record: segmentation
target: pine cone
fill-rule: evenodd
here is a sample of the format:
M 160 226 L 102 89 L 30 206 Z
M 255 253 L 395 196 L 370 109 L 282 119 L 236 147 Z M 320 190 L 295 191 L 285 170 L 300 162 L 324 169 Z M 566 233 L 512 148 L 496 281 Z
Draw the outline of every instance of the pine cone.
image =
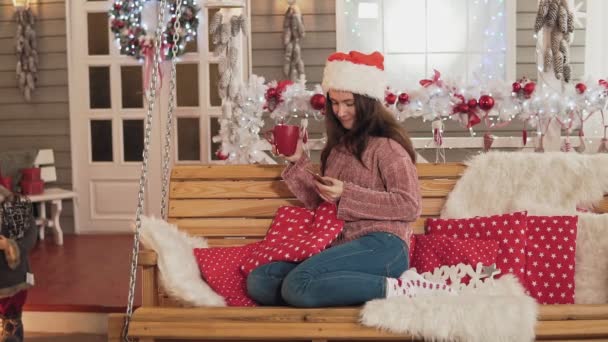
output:
M 570 82 L 572 75 L 571 67 L 569 64 L 565 64 L 567 65 L 564 65 L 563 70 L 564 80 L 566 83 Z
M 568 33 L 568 12 L 566 7 L 564 6 L 560 6 L 558 21 L 558 26 L 560 31 L 565 34 Z
M 222 13 L 218 11 L 214 16 L 211 21 L 210 23 L 209 32 L 213 35 L 219 28 L 222 22 L 223 17 Z
M 567 31 L 570 32 L 574 32 L 574 16 L 572 12 L 568 12 L 567 25 Z
M 552 66 L 552 54 L 550 49 L 546 49 L 544 53 L 543 70 L 543 72 L 547 72 L 549 71 L 551 66 Z
M 547 17 L 547 21 L 546 19 L 545 24 L 549 27 L 553 27 L 556 25 L 559 13 L 559 6 L 558 1 L 560 0 L 554 0 L 550 3 Z
M 549 0 L 540 0 L 539 6 L 538 7 L 538 11 L 535 22 L 535 32 L 538 33 L 542 27 L 545 21 L 545 18 L 547 14 L 548 10 L 547 1 Z

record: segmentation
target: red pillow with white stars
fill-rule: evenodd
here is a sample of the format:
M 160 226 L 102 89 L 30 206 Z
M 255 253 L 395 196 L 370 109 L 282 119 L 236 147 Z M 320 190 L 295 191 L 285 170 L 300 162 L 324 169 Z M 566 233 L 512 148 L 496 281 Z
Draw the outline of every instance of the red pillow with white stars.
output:
M 526 280 L 525 276 L 526 254 L 525 256 L 527 216 L 527 212 L 517 212 L 514 213 L 484 217 L 479 217 L 459 219 L 445 219 L 429 218 L 426 222 L 426 228 L 427 234 L 437 234 L 450 236 L 457 239 L 473 238 L 487 240 L 495 240 L 499 242 L 496 264 L 497 268 L 501 270 L 499 276 L 509 273 L 514 274 L 524 285 Z
M 541 304 L 574 304 L 575 286 L 575 253 L 578 217 L 574 216 L 528 216 L 528 222 L 526 256 L 526 280 L 524 284 L 530 295 Z
M 324 202 L 313 211 L 302 207 L 285 206 L 279 209 L 264 240 L 260 243 L 242 265 L 241 271 L 246 275 L 259 266 L 276 261 L 300 262 L 326 249 L 338 236 L 343 229 L 344 221 L 337 219 L 337 209 L 335 204 Z
M 410 267 L 415 267 L 418 273 L 433 272 L 435 268 L 443 266 L 452 266 L 460 263 L 470 265 L 475 269 L 478 262 L 487 266 L 496 263 L 499 243 L 493 240 L 469 239 L 458 239 L 445 235 L 433 234 L 435 235 L 415 235 L 416 246 Z M 468 283 L 469 278 L 461 280 L 465 283 Z
M 232 306 L 257 306 L 256 302 L 247 296 L 247 291 L 246 278 L 239 270 L 244 259 L 247 258 L 260 242 L 234 247 L 194 248 L 194 254 L 196 259 L 202 276 L 210 287 L 217 293 L 225 298 L 227 305 Z

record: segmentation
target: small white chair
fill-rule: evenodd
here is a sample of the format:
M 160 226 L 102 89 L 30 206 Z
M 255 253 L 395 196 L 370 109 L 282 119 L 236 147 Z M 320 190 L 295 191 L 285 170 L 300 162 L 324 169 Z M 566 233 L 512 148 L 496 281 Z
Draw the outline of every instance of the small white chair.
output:
M 44 241 L 46 227 L 53 227 L 55 234 L 55 241 L 57 245 L 63 245 L 63 232 L 60 223 L 60 217 L 62 210 L 62 201 L 66 199 L 72 199 L 76 197 L 76 193 L 72 191 L 63 189 L 56 187 L 48 188 L 46 183 L 55 182 L 57 179 L 56 169 L 54 165 L 54 154 L 52 149 L 44 149 L 39 151 L 33 166 L 41 168 L 41 177 L 45 184 L 45 188 L 43 193 L 36 195 L 30 195 L 28 196 L 32 203 L 38 207 L 39 217 L 35 220 L 39 228 L 39 238 Z M 48 201 L 51 205 L 51 215 L 47 218 L 46 209 L 46 204 Z

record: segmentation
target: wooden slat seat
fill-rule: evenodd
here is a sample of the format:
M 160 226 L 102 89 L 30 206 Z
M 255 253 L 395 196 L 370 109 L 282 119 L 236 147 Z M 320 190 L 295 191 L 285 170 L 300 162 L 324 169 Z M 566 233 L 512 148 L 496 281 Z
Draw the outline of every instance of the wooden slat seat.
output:
M 147 341 L 154 338 L 212 340 L 312 340 L 316 341 L 335 340 L 412 340 L 409 336 L 397 335 L 364 326 L 358 323 L 360 307 L 305 309 L 277 307 L 241 308 L 184 308 L 165 294 L 157 281 L 157 256 L 153 251 L 142 249 L 138 261 L 142 271 L 143 296 L 142 307 L 135 310 L 130 328 L 130 335 Z M 235 166 L 213 165 L 176 166 L 172 172 L 170 187 L 169 220 L 191 235 L 206 237 L 210 246 L 235 246 L 257 241 L 263 238 L 278 207 L 284 205 L 300 205 L 280 178 L 282 166 L 243 165 Z M 608 305 L 542 305 L 536 330 L 538 340 L 608 340 Z M 416 233 L 423 233 L 425 218 L 438 216 L 446 198 L 465 168 L 462 164 L 417 164 L 423 199 L 423 216 L 413 224 Z M 109 341 L 118 341 L 124 317 L 120 314 L 110 315 L 109 326 Z M 608 211 L 608 196 L 596 208 L 601 212 Z

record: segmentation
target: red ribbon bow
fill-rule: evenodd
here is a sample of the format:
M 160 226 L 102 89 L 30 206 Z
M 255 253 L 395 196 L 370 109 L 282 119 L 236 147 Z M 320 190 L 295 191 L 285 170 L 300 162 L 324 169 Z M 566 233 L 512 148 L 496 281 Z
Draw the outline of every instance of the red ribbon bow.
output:
M 434 74 L 432 79 L 423 79 L 418 82 L 424 87 L 427 87 L 433 84 L 438 85 L 436 86 L 440 87 L 444 84 L 443 83 L 440 79 L 440 72 L 435 69 L 434 70 Z

